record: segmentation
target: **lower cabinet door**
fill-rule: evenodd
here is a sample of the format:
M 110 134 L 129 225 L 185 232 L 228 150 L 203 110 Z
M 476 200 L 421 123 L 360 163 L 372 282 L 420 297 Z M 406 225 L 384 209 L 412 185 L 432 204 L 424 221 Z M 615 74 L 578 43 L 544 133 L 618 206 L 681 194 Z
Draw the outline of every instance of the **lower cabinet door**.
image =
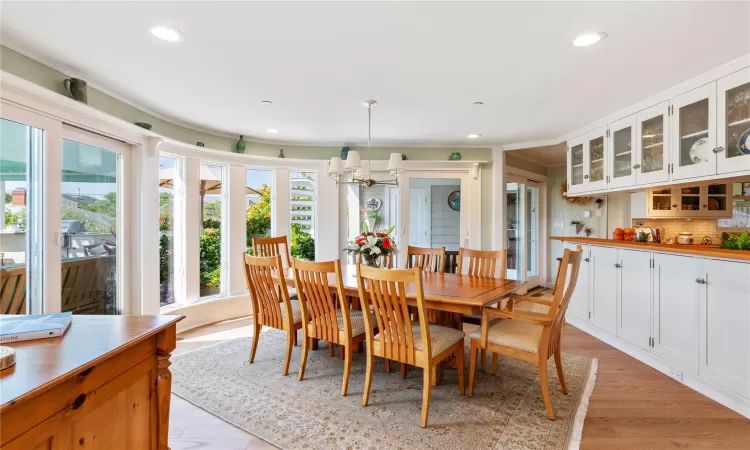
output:
M 620 294 L 618 299 L 617 324 L 617 336 L 633 344 L 650 351 L 649 341 L 651 336 L 651 289 L 652 283 L 651 252 L 619 249 L 617 253 L 621 267 L 619 271 L 618 288 Z
M 655 338 L 654 353 L 681 370 L 696 376 L 698 371 L 699 347 L 700 304 L 705 295 L 705 286 L 695 281 L 705 277 L 703 258 L 679 256 L 668 254 L 655 254 L 654 313 L 654 328 Z
M 706 275 L 705 279 L 706 295 L 701 304 L 700 349 L 699 376 L 745 398 L 750 398 L 750 311 L 750 264 L 705 259 L 704 261 Z
M 589 273 L 590 265 L 589 246 L 582 246 L 583 252 L 583 259 L 579 267 L 579 273 L 576 285 L 572 295 L 570 301 L 566 314 L 569 314 L 581 320 L 585 321 L 589 321 Z M 564 247 L 575 251 L 576 247 L 575 244 L 566 243 Z
M 614 335 L 616 334 L 617 320 L 617 285 L 618 261 L 616 248 L 591 246 L 591 269 L 590 273 L 591 279 L 591 324 Z

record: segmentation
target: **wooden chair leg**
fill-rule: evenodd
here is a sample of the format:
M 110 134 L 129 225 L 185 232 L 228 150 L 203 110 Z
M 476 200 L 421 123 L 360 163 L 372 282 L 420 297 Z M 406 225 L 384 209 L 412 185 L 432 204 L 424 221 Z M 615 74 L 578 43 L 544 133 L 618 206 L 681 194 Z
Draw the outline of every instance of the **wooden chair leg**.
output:
M 555 420 L 555 416 L 551 402 L 551 400 L 548 383 L 547 368 L 547 360 L 540 357 L 539 366 L 539 375 L 542 392 L 544 401 L 550 420 Z
M 298 346 L 298 335 L 297 330 L 294 330 L 293 333 L 293 344 L 295 347 Z
M 333 347 L 334 344 L 329 341 L 328 344 L 329 356 L 332 357 L 334 356 L 334 352 Z
M 464 371 L 465 361 L 464 352 L 465 352 L 463 339 L 461 344 L 456 354 L 456 365 L 458 372 L 458 379 L 460 396 L 465 396 L 465 388 Z
M 390 373 L 391 368 L 390 367 L 390 361 L 389 359 L 385 359 L 385 369 L 386 373 Z
M 564 378 L 563 370 L 561 360 L 561 354 L 559 346 L 555 352 L 555 363 L 559 380 L 561 385 L 562 392 L 567 395 L 567 387 Z
M 492 353 L 492 358 L 491 371 L 492 375 L 495 375 L 497 371 L 498 363 L 498 354 L 496 353 Z
M 282 372 L 284 376 L 288 375 L 289 366 L 290 364 L 293 345 L 295 331 L 293 330 L 288 334 L 287 341 L 287 346 L 285 360 Z
M 254 323 L 253 326 L 254 329 L 253 334 L 251 348 L 251 352 L 249 360 L 249 363 L 253 363 L 255 357 L 261 330 L 262 326 L 258 324 Z
M 317 339 L 312 339 L 311 348 L 313 350 L 318 350 L 319 348 L 319 340 Z
M 345 346 L 343 345 L 339 345 L 339 349 L 340 349 L 339 355 L 341 360 L 345 360 Z
M 300 363 L 300 368 L 298 378 L 299 381 L 303 380 L 309 350 L 312 345 L 312 339 L 307 338 L 303 332 L 303 338 L 302 351 Z
M 471 339 L 470 356 L 469 378 L 468 383 L 468 397 L 473 397 L 474 380 L 475 376 L 476 366 L 477 353 L 478 347 L 476 339 Z
M 367 406 L 369 399 L 374 368 L 374 356 L 371 350 L 372 345 L 368 345 L 367 348 L 366 361 L 366 365 L 365 382 L 362 403 L 363 406 Z
M 402 379 L 405 379 L 407 376 L 407 364 L 405 363 L 401 363 L 400 370 L 400 374 Z
M 427 426 L 429 413 L 431 390 L 432 386 L 431 379 L 432 367 L 428 367 L 423 369 L 423 397 L 421 419 L 420 425 L 423 428 Z
M 485 370 L 486 368 L 486 351 L 485 349 L 481 349 L 480 351 L 481 365 L 482 370 Z
M 344 369 L 343 379 L 342 386 L 342 396 L 346 396 L 347 394 L 349 380 L 353 355 L 353 345 L 351 341 L 344 348 L 345 352 Z

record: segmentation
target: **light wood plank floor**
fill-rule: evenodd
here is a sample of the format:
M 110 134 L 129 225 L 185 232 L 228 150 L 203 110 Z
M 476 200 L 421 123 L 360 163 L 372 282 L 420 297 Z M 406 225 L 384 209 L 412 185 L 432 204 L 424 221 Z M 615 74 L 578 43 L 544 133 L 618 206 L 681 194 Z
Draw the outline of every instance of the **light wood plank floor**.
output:
M 598 357 L 599 365 L 595 389 L 591 398 L 584 428 L 581 449 L 656 449 L 660 450 L 679 449 L 750 449 L 750 421 L 627 355 L 571 326 L 566 325 L 563 338 L 563 352 Z M 273 446 L 211 415 L 174 395 L 170 426 L 170 446 L 173 450 L 186 449 L 217 450 L 240 449 L 269 449 Z M 206 326 L 180 334 L 175 355 L 230 339 L 252 335 L 251 319 L 243 318 Z

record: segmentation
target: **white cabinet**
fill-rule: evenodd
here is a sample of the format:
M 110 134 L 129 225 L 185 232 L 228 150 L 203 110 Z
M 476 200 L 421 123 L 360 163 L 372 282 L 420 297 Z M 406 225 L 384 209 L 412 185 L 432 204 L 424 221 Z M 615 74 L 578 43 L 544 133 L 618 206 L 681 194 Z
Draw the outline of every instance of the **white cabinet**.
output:
M 672 103 L 672 173 L 673 180 L 680 180 L 716 174 L 716 126 L 716 83 L 712 82 L 673 98 Z
M 591 255 L 590 270 L 590 284 L 591 324 L 614 335 L 617 327 L 617 278 L 619 262 L 616 248 L 609 247 L 590 246 Z
M 702 263 L 702 270 L 705 274 L 696 280 L 702 295 L 700 309 L 700 353 L 699 376 L 746 398 L 750 397 L 750 264 L 704 259 Z
M 589 275 L 590 263 L 589 246 L 582 246 L 583 252 L 583 259 L 579 267 L 579 273 L 576 285 L 570 300 L 567 313 L 581 320 L 588 321 L 589 317 Z M 564 248 L 575 250 L 577 244 L 566 243 Z
M 750 129 L 750 67 L 721 78 L 717 82 L 717 167 L 717 173 L 722 174 L 750 170 L 750 139 L 745 145 L 741 147 L 741 139 Z
M 733 201 L 732 184 L 709 184 L 707 185 L 686 186 L 675 188 L 654 188 L 645 193 L 636 193 L 631 195 L 631 218 L 731 218 Z M 647 202 L 642 202 L 639 198 L 647 195 Z
M 607 186 L 606 172 L 607 164 L 607 141 L 606 137 L 607 127 L 602 127 L 568 141 L 568 173 L 569 193 L 578 194 L 598 190 L 604 190 Z
M 669 116 L 670 101 L 665 101 L 641 111 L 636 114 L 637 129 L 636 134 L 636 143 L 637 158 L 635 163 L 636 182 L 640 185 L 661 182 L 667 182 L 669 178 L 669 151 L 670 139 Z
M 655 276 L 654 285 L 654 345 L 653 350 L 655 354 L 683 371 L 694 375 L 698 374 L 700 309 L 701 300 L 705 292 L 704 286 L 695 283 L 696 279 L 705 277 L 700 258 L 689 257 L 656 253 L 654 257 Z
M 617 284 L 619 293 L 617 301 L 617 336 L 622 339 L 645 350 L 650 351 L 651 324 L 652 272 L 652 256 L 650 252 L 618 249 L 618 259 L 620 265 Z
M 637 168 L 639 168 L 636 147 L 636 115 L 634 114 L 610 124 L 607 132 L 608 146 L 608 173 L 609 179 L 608 187 L 614 188 L 616 187 L 631 186 L 636 184 L 636 178 Z

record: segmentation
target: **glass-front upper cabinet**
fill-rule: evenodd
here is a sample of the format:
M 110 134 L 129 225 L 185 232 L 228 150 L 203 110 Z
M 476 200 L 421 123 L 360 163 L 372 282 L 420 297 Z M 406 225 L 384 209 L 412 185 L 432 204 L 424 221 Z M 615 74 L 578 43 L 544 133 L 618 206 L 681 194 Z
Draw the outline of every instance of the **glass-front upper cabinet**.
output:
M 612 123 L 609 126 L 608 138 L 610 154 L 609 161 L 609 187 L 617 187 L 630 186 L 636 184 L 636 170 L 638 166 L 636 158 L 635 144 L 636 140 L 636 114 L 627 117 Z
M 568 173 L 569 193 L 573 194 L 579 192 L 585 192 L 584 185 L 584 143 L 582 137 L 569 140 L 568 157 L 568 165 L 567 163 Z
M 607 140 L 606 135 L 607 127 L 602 127 L 568 141 L 568 171 L 569 193 L 575 194 L 607 189 Z
M 669 101 L 666 101 L 637 113 L 637 146 L 637 157 L 636 161 L 637 179 L 637 184 L 644 184 L 668 181 L 669 177 L 668 167 L 669 163 Z
M 672 124 L 673 144 L 672 149 L 673 179 L 686 179 L 712 175 L 716 173 L 716 116 L 716 83 L 710 83 L 678 96 L 673 99 L 673 117 Z
M 656 189 L 652 189 L 649 193 L 648 202 L 648 218 L 655 217 L 675 217 L 677 214 L 677 208 L 678 206 L 673 198 L 673 188 L 660 188 Z
M 746 170 L 750 170 L 750 68 L 746 68 L 722 78 L 717 81 L 717 154 L 717 172 L 721 174 Z

